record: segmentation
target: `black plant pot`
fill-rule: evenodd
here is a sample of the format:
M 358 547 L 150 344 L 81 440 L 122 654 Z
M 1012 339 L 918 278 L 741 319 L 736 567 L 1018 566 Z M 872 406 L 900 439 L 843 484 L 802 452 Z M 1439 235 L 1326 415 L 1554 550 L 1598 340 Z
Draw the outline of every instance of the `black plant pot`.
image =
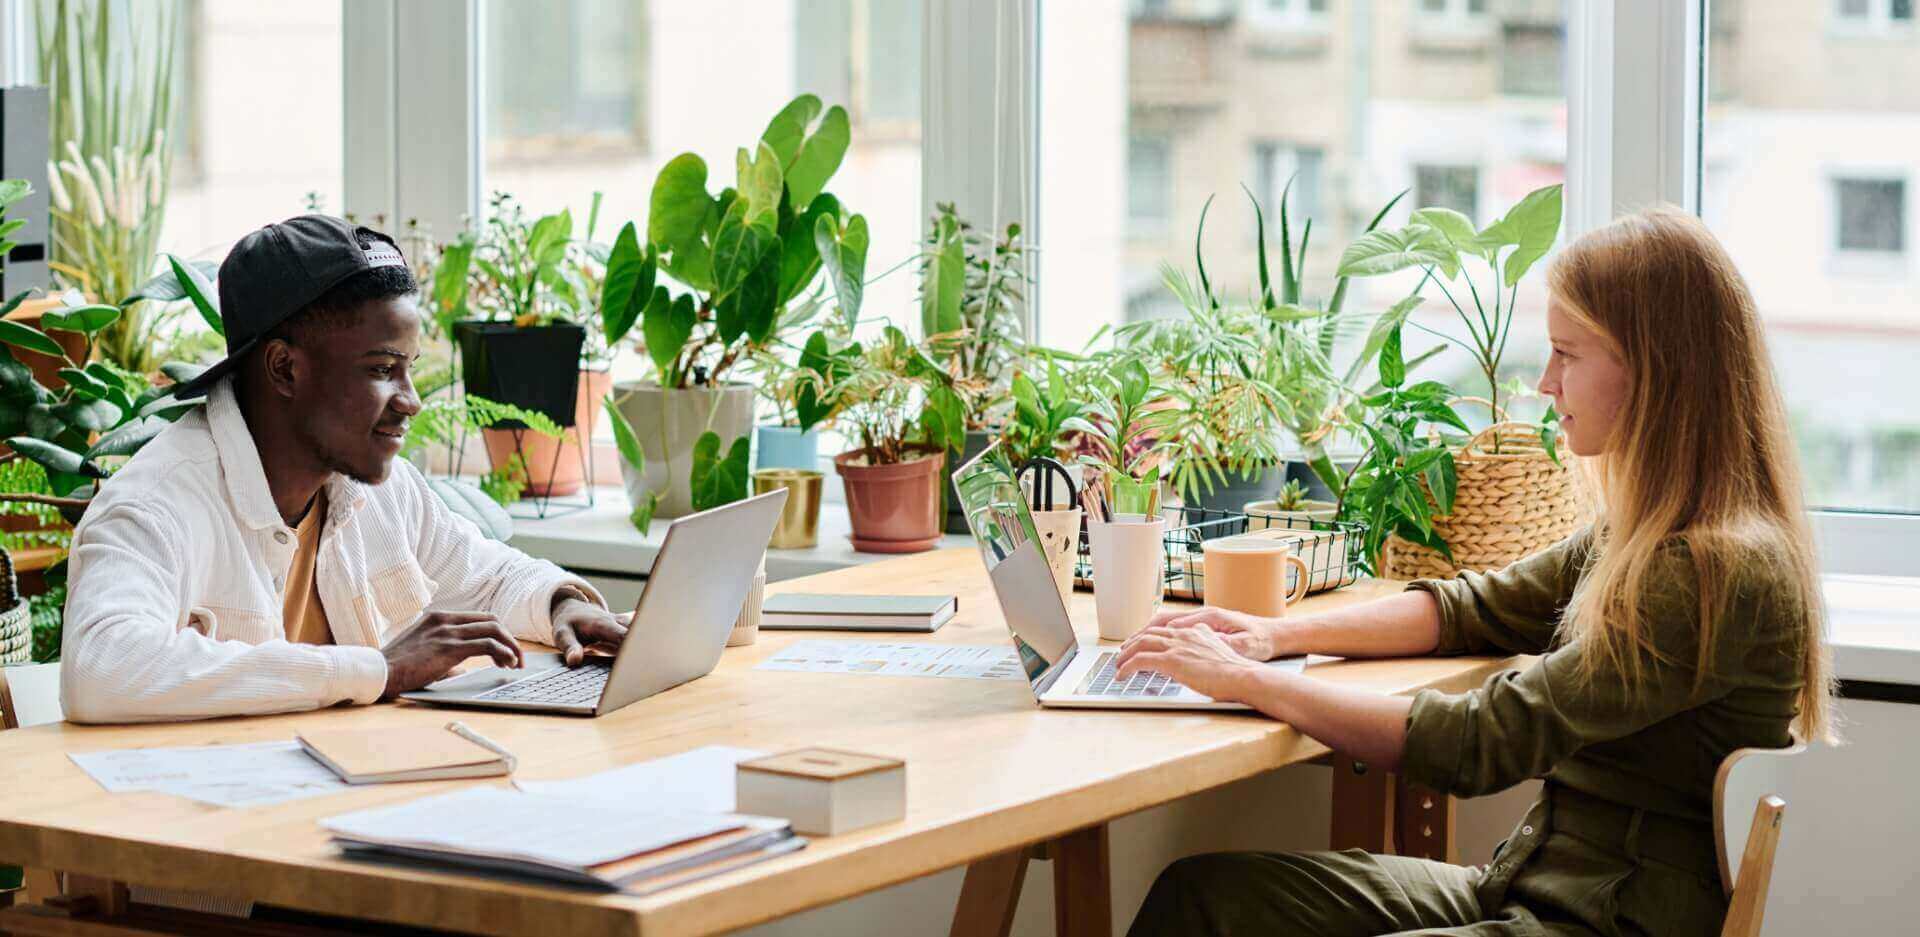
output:
M 949 475 L 960 466 L 965 464 L 987 449 L 994 439 L 993 434 L 983 431 L 967 431 L 963 449 L 958 452 L 949 451 L 947 465 Z M 946 533 L 966 535 L 969 531 L 966 516 L 950 476 L 945 485 L 946 514 L 944 528 Z
M 461 360 L 466 392 L 500 403 L 509 404 L 546 415 L 563 428 L 574 424 L 580 372 L 580 355 L 585 339 L 584 327 L 567 323 L 521 328 L 506 322 L 467 321 L 455 322 L 453 330 Z M 498 428 L 522 428 L 520 421 L 501 421 Z
M 1273 498 L 1285 484 L 1288 476 L 1288 463 L 1279 463 L 1255 468 L 1246 476 L 1228 469 L 1224 480 L 1216 479 L 1211 491 L 1202 491 L 1188 501 L 1188 506 L 1221 511 L 1242 512 L 1248 502 Z

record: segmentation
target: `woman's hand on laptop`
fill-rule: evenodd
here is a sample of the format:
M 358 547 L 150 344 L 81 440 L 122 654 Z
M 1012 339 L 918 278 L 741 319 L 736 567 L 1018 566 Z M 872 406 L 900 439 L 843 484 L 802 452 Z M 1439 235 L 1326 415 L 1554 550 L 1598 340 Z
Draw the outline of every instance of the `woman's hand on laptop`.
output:
M 596 604 L 572 597 L 559 600 L 552 612 L 554 643 L 568 667 L 578 666 L 585 661 L 587 649 L 611 652 L 617 651 L 627 634 L 632 613 L 616 615 Z
M 1284 620 L 1259 617 L 1211 605 L 1195 609 L 1162 609 L 1150 622 L 1147 630 L 1203 628 L 1220 635 L 1229 647 L 1250 660 L 1264 662 L 1276 657 L 1300 652 L 1287 646 Z M 1127 643 L 1137 640 L 1147 631 L 1143 630 Z
M 382 698 L 390 699 L 401 693 L 421 688 L 445 676 L 454 666 L 471 657 L 485 656 L 501 667 L 520 667 L 523 662 L 519 645 L 504 625 L 488 612 L 431 610 L 423 613 L 413 626 L 381 650 L 387 661 L 387 682 Z

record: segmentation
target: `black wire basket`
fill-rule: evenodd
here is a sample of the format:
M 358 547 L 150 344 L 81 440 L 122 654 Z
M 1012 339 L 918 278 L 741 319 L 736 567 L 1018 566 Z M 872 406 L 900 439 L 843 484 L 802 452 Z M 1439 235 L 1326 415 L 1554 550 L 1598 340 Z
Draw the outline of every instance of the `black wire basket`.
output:
M 1161 511 L 1169 526 L 1163 540 L 1163 580 L 1165 597 L 1204 602 L 1203 542 L 1213 539 L 1269 530 L 1286 531 L 1277 537 L 1294 541 L 1294 552 L 1308 566 L 1309 594 L 1347 586 L 1362 578 L 1366 527 L 1363 523 L 1312 518 L 1306 515 L 1252 517 L 1242 512 L 1194 507 L 1170 507 Z M 1083 524 L 1074 575 L 1076 587 L 1092 589 L 1094 585 L 1089 541 Z

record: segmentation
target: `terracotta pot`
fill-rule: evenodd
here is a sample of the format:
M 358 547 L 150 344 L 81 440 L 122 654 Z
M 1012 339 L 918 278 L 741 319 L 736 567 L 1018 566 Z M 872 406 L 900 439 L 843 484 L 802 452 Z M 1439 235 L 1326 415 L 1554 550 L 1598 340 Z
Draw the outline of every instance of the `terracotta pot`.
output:
M 942 535 L 941 486 L 944 478 L 945 454 L 938 451 L 926 452 L 908 462 L 868 466 L 864 449 L 835 456 L 835 471 L 843 478 L 852 530 L 850 538 L 857 551 L 885 553 L 911 553 L 933 549 Z
M 497 469 L 506 464 L 516 450 L 516 439 L 525 464 L 527 483 L 524 494 L 532 497 L 565 496 L 577 493 L 584 483 L 583 462 L 578 439 L 591 440 L 601 414 L 602 402 L 613 384 L 609 371 L 584 371 L 580 373 L 575 404 L 574 426 L 563 429 L 563 435 L 557 439 L 529 431 L 509 429 L 486 429 L 482 434 L 492 466 Z
M 18 360 L 28 365 L 39 383 L 50 390 L 56 391 L 65 386 L 65 381 L 57 375 L 59 369 L 69 366 L 67 362 L 52 356 L 15 347 L 9 348 Z M 59 299 L 51 298 L 25 300 L 8 315 L 6 319 L 39 329 L 45 312 L 65 307 L 66 303 Z M 46 333 L 65 351 L 69 359 L 84 365 L 83 355 L 86 351 L 86 336 L 78 332 L 55 331 Z

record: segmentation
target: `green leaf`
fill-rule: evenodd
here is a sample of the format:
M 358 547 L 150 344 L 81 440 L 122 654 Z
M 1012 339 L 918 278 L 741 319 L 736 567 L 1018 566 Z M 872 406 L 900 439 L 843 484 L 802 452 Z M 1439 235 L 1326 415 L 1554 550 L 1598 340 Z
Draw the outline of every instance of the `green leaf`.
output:
M 52 407 L 53 414 L 68 424 L 92 432 L 105 432 L 116 427 L 124 417 L 123 412 L 112 403 L 105 400 L 75 399 Z
M 710 430 L 701 435 L 695 442 L 689 474 L 692 506 L 698 512 L 742 500 L 747 497 L 748 483 L 749 439 L 744 436 L 735 439 L 723 460 L 720 454 L 721 440 L 717 433 Z
M 566 248 L 572 238 L 572 221 L 569 209 L 541 217 L 535 222 L 528 236 L 527 245 L 528 254 L 539 266 L 546 267 L 557 265 L 564 259 Z
M 1562 465 L 1558 452 L 1558 441 L 1560 433 L 1560 420 L 1554 405 L 1550 404 L 1541 418 L 1540 429 L 1540 437 L 1542 445 L 1550 459 L 1557 465 Z
M 90 459 L 108 456 L 129 456 L 134 454 L 171 424 L 168 420 L 155 416 L 128 422 L 101 436 L 86 454 Z
M 866 220 L 863 215 L 855 214 L 848 221 L 843 231 L 836 216 L 822 215 L 814 228 L 814 242 L 820 259 L 827 270 L 844 323 L 851 329 L 857 321 L 863 299 L 864 273 L 870 238 Z
M 773 117 L 763 132 L 761 140 L 775 152 L 783 168 L 790 167 L 800 152 L 809 127 L 819 115 L 823 106 L 822 101 L 814 94 L 801 94 L 791 101 Z
M 701 235 L 709 216 L 716 208 L 706 189 L 708 170 L 703 160 L 695 154 L 685 153 L 668 162 L 657 175 L 650 197 L 647 239 L 664 253 L 697 252 L 701 247 Z
M 185 362 L 167 362 L 160 365 L 161 372 L 178 384 L 188 383 L 196 379 L 209 369 L 206 366 Z
M 20 402 L 31 402 L 37 399 L 38 387 L 30 367 L 18 360 L 4 345 L 0 345 L 0 400 Z
M 1438 267 L 1450 278 L 1457 272 L 1457 256 L 1431 229 L 1424 226 L 1412 226 L 1403 229 L 1371 231 L 1354 240 L 1342 253 L 1337 273 L 1339 277 L 1384 275 L 1411 268 Z
M 768 252 L 736 289 L 722 300 L 716 309 L 716 334 L 722 341 L 730 344 L 744 335 L 753 343 L 762 343 L 770 336 L 776 323 L 777 313 L 776 304 L 781 257 L 776 253 Z
M 470 238 L 463 238 L 445 248 L 434 271 L 430 295 L 431 311 L 443 332 L 450 331 L 453 323 L 465 318 L 469 276 L 476 244 Z
M 784 171 L 786 189 L 795 211 L 805 211 L 838 169 L 850 144 L 850 130 L 847 112 L 838 105 L 828 109 L 816 129 L 805 139 L 794 159 L 780 161 Z
M 738 192 L 723 214 L 714 236 L 712 269 L 715 294 L 725 294 L 736 288 L 761 261 L 776 239 L 781 185 L 780 167 L 776 155 L 762 142 L 759 152 L 752 156 L 743 148 L 737 152 Z
M 923 338 L 957 332 L 964 327 L 961 307 L 964 287 L 965 265 L 964 239 L 957 222 L 950 217 L 943 217 L 937 222 L 933 233 L 931 251 L 923 263 L 921 290 L 921 321 Z
M 74 394 L 85 399 L 94 400 L 106 399 L 109 387 L 92 374 L 80 369 L 62 368 L 56 372 L 69 386 Z
M 53 339 L 37 329 L 16 321 L 0 319 L 0 342 L 61 359 L 65 359 L 65 352 Z
M 170 269 L 155 275 L 140 285 L 128 296 L 121 300 L 120 305 L 124 307 L 143 300 L 168 303 L 186 298 L 186 292 L 181 288 L 179 279 Z M 200 272 L 205 280 L 211 281 L 217 276 L 218 264 L 210 261 L 192 261 L 188 264 Z
M 828 339 L 824 332 L 816 331 L 806 341 L 798 361 L 799 368 L 812 374 L 812 379 L 801 382 L 795 396 L 795 409 L 798 426 L 804 433 L 831 415 L 835 407 L 828 391 L 836 381 L 838 368 L 830 355 Z
M 632 328 L 652 294 L 655 280 L 657 255 L 653 249 L 641 250 L 636 227 L 629 221 L 618 233 L 606 264 L 600 299 L 600 309 L 604 338 L 609 347 L 616 346 Z
M 204 399 L 184 401 L 176 399 L 169 393 L 139 404 L 135 409 L 135 418 L 142 418 L 156 416 L 171 422 L 188 412 L 204 404 Z
M 633 507 L 628 519 L 631 525 L 642 534 L 648 534 L 653 517 L 657 510 L 660 498 L 659 492 L 645 491 L 642 497 Z
M 1441 456 L 1425 469 L 1425 478 L 1440 515 L 1448 515 L 1453 512 L 1457 489 L 1457 468 L 1452 453 L 1443 448 L 1438 450 Z
M 604 401 L 604 412 L 608 414 L 617 449 L 625 462 L 633 471 L 636 476 L 644 475 L 646 463 L 644 451 L 633 428 L 611 394 Z
M 25 197 L 31 192 L 31 185 L 26 179 L 0 179 L 0 210 Z
M 121 317 L 121 308 L 109 305 L 96 304 L 52 310 L 43 315 L 41 325 L 43 329 L 76 332 L 92 335 L 109 325 Z
M 817 245 L 818 226 L 822 218 L 831 217 L 838 221 L 841 206 L 831 193 L 821 193 L 804 212 L 795 216 L 787 204 L 783 203 L 780 231 L 782 257 L 779 304 L 784 306 L 810 287 L 820 269 L 824 255 Z
M 7 439 L 7 445 L 15 451 L 46 468 L 49 472 L 98 479 L 108 478 L 107 472 L 81 454 L 54 443 L 28 436 L 17 436 Z
M 1556 184 L 1532 191 L 1510 210 L 1505 216 L 1482 233 L 1482 240 L 1516 245 L 1515 250 L 1504 259 L 1503 280 L 1507 287 L 1515 286 L 1530 267 L 1548 252 L 1557 238 L 1562 216 L 1562 185 Z
M 1378 364 L 1381 384 L 1389 388 L 1398 388 L 1404 383 L 1406 375 L 1404 359 L 1402 353 L 1402 330 L 1396 326 L 1387 334 L 1379 355 Z
M 1423 297 L 1416 293 L 1406 297 L 1384 312 L 1375 320 L 1360 353 L 1355 357 L 1354 362 L 1345 378 L 1345 383 L 1352 385 L 1358 380 L 1366 364 L 1376 359 L 1389 334 L 1401 329 L 1408 317 L 1423 301 Z
M 217 307 L 209 297 L 213 292 L 212 285 L 193 267 L 171 254 L 166 254 L 170 266 L 186 298 L 190 300 L 201 317 L 216 334 L 224 336 L 224 325 Z
M 676 298 L 670 298 L 664 286 L 657 286 L 643 314 L 642 327 L 647 350 L 661 376 L 661 383 L 665 385 L 673 383 L 673 377 L 669 373 L 692 332 L 696 321 L 696 313 L 691 295 L 684 294 Z

